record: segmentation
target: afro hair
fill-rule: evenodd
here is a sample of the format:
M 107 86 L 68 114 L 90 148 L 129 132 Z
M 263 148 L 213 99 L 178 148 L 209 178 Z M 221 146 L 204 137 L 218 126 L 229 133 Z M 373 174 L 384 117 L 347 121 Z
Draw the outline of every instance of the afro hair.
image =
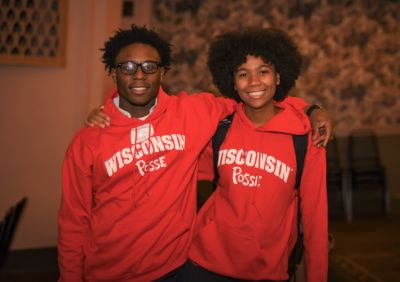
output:
M 289 93 L 300 73 L 302 62 L 302 57 L 296 45 L 284 31 L 273 28 L 251 28 L 241 31 L 231 32 L 222 34 L 216 38 L 210 46 L 208 57 L 208 64 L 212 77 L 214 83 L 222 95 L 240 101 L 241 100 L 234 86 L 234 75 L 240 65 L 245 64 L 247 55 L 259 57 L 265 62 L 273 65 L 280 76 L 280 83 L 273 98 L 277 101 L 282 101 Z
M 114 36 L 109 38 L 104 44 L 104 48 L 99 49 L 104 52 L 102 57 L 102 61 L 105 65 L 105 67 L 109 75 L 115 66 L 115 61 L 121 49 L 126 46 L 132 44 L 137 43 L 141 43 L 149 45 L 156 49 L 161 59 L 161 64 L 167 71 L 170 67 L 171 63 L 171 45 L 158 34 L 154 31 L 146 28 L 145 26 L 141 27 L 135 26 L 137 25 L 132 25 L 130 29 L 119 29 L 115 32 Z

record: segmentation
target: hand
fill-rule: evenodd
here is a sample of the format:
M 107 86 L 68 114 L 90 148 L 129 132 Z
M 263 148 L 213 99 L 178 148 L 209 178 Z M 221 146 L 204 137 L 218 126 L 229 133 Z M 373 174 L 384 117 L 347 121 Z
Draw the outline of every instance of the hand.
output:
M 86 126 L 94 127 L 95 126 L 99 127 L 104 128 L 110 125 L 110 118 L 103 112 L 104 106 L 100 106 L 100 107 L 93 109 L 89 114 L 85 123 Z
M 312 134 L 313 145 L 314 145 L 318 147 L 324 146 L 325 148 L 329 141 L 333 139 L 333 131 L 334 127 L 333 122 L 331 118 L 326 112 L 321 109 L 317 109 L 311 112 L 310 119 L 312 127 L 313 135 Z

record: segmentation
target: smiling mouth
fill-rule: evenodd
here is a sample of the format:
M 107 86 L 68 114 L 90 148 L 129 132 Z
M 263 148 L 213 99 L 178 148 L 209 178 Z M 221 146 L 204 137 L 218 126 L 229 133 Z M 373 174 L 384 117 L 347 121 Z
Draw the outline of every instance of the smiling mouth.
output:
M 260 98 L 262 95 L 263 97 L 264 91 L 254 91 L 252 92 L 248 92 L 248 95 L 252 98 Z
M 129 87 L 129 89 L 131 92 L 132 93 L 136 95 L 141 95 L 146 93 L 147 89 L 147 87 Z

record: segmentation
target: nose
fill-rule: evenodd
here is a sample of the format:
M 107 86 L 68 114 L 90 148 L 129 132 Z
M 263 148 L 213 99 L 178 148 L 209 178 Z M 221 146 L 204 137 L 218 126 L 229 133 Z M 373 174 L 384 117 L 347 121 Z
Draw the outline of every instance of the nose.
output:
M 249 84 L 252 85 L 259 85 L 260 83 L 260 79 L 258 75 L 256 74 L 250 74 L 249 77 Z
M 138 67 L 136 71 L 133 75 L 133 78 L 136 79 L 144 79 L 146 78 L 146 74 L 142 71 L 141 67 Z

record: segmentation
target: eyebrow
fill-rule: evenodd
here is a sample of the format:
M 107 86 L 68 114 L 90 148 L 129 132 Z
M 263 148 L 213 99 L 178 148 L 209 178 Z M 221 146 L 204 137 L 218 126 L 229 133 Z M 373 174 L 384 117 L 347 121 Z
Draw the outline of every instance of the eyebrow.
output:
M 256 68 L 266 67 L 271 68 L 273 69 L 274 67 L 272 64 L 268 63 L 264 63 L 260 65 Z M 235 71 L 237 72 L 243 70 L 247 70 L 249 69 L 244 67 L 240 67 Z

